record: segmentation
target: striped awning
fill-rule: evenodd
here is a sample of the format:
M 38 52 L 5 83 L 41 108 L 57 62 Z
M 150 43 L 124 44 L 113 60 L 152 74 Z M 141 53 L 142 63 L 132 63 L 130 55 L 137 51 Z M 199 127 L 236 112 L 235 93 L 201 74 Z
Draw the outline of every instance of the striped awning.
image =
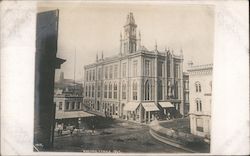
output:
M 142 103 L 143 108 L 147 111 L 159 111 L 159 108 L 154 104 L 156 103 L 150 102 L 148 103 Z
M 140 103 L 138 102 L 130 102 L 126 103 L 126 104 L 124 108 L 125 111 L 135 111 L 137 107 L 138 107 Z
M 174 105 L 169 102 L 159 102 L 160 106 L 163 108 L 167 108 L 174 107 Z

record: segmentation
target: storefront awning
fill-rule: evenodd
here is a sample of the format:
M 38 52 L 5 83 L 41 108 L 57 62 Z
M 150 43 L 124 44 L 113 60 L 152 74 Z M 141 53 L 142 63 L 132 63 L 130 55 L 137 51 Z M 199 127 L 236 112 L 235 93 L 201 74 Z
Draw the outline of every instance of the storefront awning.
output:
M 159 110 L 157 106 L 152 102 L 150 103 L 142 103 L 142 105 L 146 111 L 158 111 Z
M 137 107 L 138 107 L 140 103 L 136 102 L 129 102 L 125 105 L 124 110 L 127 111 L 135 111 Z
M 174 107 L 174 105 L 169 102 L 159 102 L 160 106 L 163 108 L 167 108 Z
M 61 112 L 56 112 L 56 114 L 55 118 L 58 119 L 73 118 L 79 118 L 86 117 L 95 116 L 95 115 L 82 111 L 69 111 L 65 112 L 63 111 Z

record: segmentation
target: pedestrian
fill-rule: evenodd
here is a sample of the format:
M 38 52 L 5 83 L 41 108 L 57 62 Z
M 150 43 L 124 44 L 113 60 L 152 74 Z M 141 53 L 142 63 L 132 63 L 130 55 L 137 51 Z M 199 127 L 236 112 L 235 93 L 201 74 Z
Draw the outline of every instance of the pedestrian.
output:
M 60 135 L 60 129 L 58 127 L 57 133 L 59 137 Z
M 72 125 L 70 128 L 70 132 L 71 136 L 73 135 L 74 127 Z
M 58 126 L 58 136 L 61 136 L 62 134 L 62 129 L 63 127 L 60 123 Z
M 167 116 L 168 120 L 172 119 L 170 117 L 170 113 L 168 112 Z

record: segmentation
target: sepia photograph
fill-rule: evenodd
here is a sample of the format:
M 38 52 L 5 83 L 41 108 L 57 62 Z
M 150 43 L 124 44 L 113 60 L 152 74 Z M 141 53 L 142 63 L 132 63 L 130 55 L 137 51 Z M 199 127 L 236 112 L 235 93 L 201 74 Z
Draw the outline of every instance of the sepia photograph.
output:
M 222 1 L 199 0 L 123 1 L 74 1 L 70 0 L 62 1 L 4 1 L 0 1 L 0 28 L 1 74 L 0 155 L 158 155 L 249 155 L 249 61 L 249 9 L 247 1 L 222 0 Z
M 210 153 L 211 108 L 212 100 L 212 83 L 214 31 L 214 8 L 210 5 L 171 5 L 93 4 L 81 4 L 75 7 L 73 2 L 66 6 L 65 3 L 41 3 L 38 7 L 36 31 L 36 62 L 35 96 L 34 151 L 78 152 L 147 153 Z

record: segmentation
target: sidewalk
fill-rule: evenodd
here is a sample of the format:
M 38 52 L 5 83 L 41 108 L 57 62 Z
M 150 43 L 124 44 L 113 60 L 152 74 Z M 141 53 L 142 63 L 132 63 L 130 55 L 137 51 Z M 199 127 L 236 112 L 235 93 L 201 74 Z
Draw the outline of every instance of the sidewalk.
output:
M 210 145 L 205 142 L 203 138 L 196 136 L 192 134 L 179 131 L 177 131 L 175 130 L 179 128 L 177 127 L 169 127 L 167 128 L 162 126 L 159 122 L 160 121 L 155 121 L 150 124 L 150 134 L 156 139 L 167 144 L 183 149 L 187 151 L 198 153 L 209 153 L 210 149 Z M 175 126 L 173 125 L 170 120 L 169 125 Z

